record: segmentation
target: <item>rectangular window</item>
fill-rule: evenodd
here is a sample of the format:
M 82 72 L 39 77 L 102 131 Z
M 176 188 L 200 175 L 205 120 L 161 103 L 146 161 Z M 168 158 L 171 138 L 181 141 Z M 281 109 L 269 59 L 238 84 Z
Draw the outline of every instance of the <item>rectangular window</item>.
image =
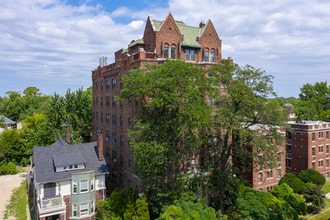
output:
M 315 162 L 312 162 L 312 169 L 315 169 Z
M 286 146 L 286 152 L 287 154 L 291 153 L 291 146 L 292 145 L 288 144 Z
M 268 170 L 267 173 L 267 178 L 272 178 L 273 177 L 273 173 L 272 170 Z
M 90 202 L 90 212 L 91 214 L 94 213 L 95 209 L 95 204 L 93 200 Z
M 112 96 L 112 107 L 116 107 L 116 103 L 115 96 Z
M 171 47 L 171 59 L 175 59 L 176 57 L 176 48 L 175 47 Z
M 327 143 L 326 148 L 326 153 L 329 153 L 329 145 Z
M 95 187 L 94 189 L 95 185 L 95 179 L 94 178 L 90 180 L 90 191 L 94 191 Z
M 106 106 L 110 106 L 110 96 L 107 96 L 106 99 Z
M 115 90 L 116 88 L 116 86 L 117 82 L 115 77 L 113 80 L 112 78 L 112 90 Z
M 291 139 L 291 132 L 290 131 L 286 131 L 286 137 L 287 139 Z
M 312 147 L 312 155 L 315 156 L 315 147 Z
M 326 159 L 326 167 L 329 167 L 329 159 Z
M 319 153 L 323 153 L 323 146 L 319 146 Z
M 261 172 L 259 173 L 258 174 L 258 181 L 259 183 L 263 181 L 262 178 L 263 180 L 263 176 Z
M 77 217 L 77 204 L 73 204 L 72 207 L 72 215 L 73 217 Z
M 281 170 L 282 169 L 277 169 L 277 178 L 281 178 L 282 177 Z
M 195 51 L 192 49 L 187 49 L 185 50 L 186 54 L 186 61 L 195 61 Z
M 312 141 L 315 141 L 315 133 L 313 131 L 312 136 Z
M 323 138 L 323 132 L 319 132 L 319 138 Z
M 112 153 L 112 161 L 115 163 L 117 163 L 117 158 L 116 153 L 117 155 L 116 151 L 113 150 Z
M 87 202 L 85 203 L 81 203 L 80 206 L 80 216 L 83 216 L 88 215 L 88 203 Z
M 286 159 L 286 167 L 291 167 L 291 159 Z
M 88 180 L 81 180 L 80 183 L 80 192 L 87 192 L 88 190 Z
M 114 125 L 115 127 L 116 123 L 116 115 L 112 115 L 112 125 Z
M 106 80 L 106 88 L 107 90 L 110 89 L 110 80 Z
M 112 134 L 112 143 L 115 144 L 116 144 L 116 133 L 114 131 Z
M 216 52 L 212 51 L 210 53 L 210 62 L 215 62 L 215 53 Z
M 77 181 L 72 181 L 72 193 L 75 194 L 77 193 Z
M 204 61 L 205 62 L 209 62 L 209 51 L 205 51 L 204 54 L 203 62 Z
M 106 113 L 106 123 L 109 124 L 110 122 L 110 113 Z
M 124 119 L 123 116 L 120 116 L 120 127 L 124 126 L 123 125 L 123 123 Z
M 323 160 L 320 160 L 318 161 L 319 167 L 323 167 Z
M 326 131 L 326 139 L 329 139 L 330 137 L 330 131 Z

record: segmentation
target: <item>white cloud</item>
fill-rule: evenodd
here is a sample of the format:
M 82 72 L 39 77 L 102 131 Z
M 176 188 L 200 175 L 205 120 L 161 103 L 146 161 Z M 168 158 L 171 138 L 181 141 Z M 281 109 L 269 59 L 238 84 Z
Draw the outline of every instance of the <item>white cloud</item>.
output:
M 147 16 L 151 15 L 155 20 L 163 20 L 170 11 L 176 20 L 181 20 L 190 25 L 197 26 L 201 20 L 206 21 L 211 19 L 223 44 L 223 57 L 233 57 L 234 61 L 241 65 L 249 64 L 262 69 L 275 76 L 275 89 L 283 96 L 295 95 L 304 82 L 328 80 L 330 65 L 330 15 L 327 10 L 330 6 L 330 2 L 325 0 L 307 1 L 280 0 L 267 2 L 259 0 L 242 1 L 238 0 L 211 0 L 202 3 L 196 0 L 169 0 L 167 5 L 160 1 L 154 2 L 142 9 L 126 6 L 119 6 L 108 10 L 101 0 L 89 0 L 78 6 L 70 5 L 64 0 L 2 0 L 0 4 L 1 11 L 0 18 L 0 77 L 6 79 L 1 79 L 0 96 L 4 95 L 5 91 L 15 90 L 12 85 L 25 85 L 32 82 L 41 87 L 45 85 L 46 93 L 52 93 L 49 84 L 54 84 L 53 90 L 58 92 L 63 83 L 68 88 L 91 85 L 91 70 L 97 67 L 99 57 L 108 56 L 108 63 L 113 62 L 113 55 L 115 51 L 126 46 L 133 40 L 141 37 Z M 18 83 L 10 83 L 11 76 L 16 76 Z M 137 1 L 137 4 L 146 4 L 147 1 Z

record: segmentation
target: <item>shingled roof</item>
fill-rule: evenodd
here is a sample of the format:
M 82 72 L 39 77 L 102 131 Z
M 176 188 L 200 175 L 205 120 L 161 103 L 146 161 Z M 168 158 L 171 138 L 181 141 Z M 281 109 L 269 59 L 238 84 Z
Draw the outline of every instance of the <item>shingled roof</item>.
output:
M 201 27 L 195 27 L 186 25 L 184 22 L 180 21 L 175 21 L 176 24 L 180 32 L 184 37 L 184 39 L 181 43 L 182 46 L 196 47 L 200 48 L 202 46 L 197 42 L 198 37 L 200 37 L 203 32 L 205 28 L 205 26 Z M 152 20 L 151 20 L 154 31 L 159 31 L 164 21 Z
M 67 142 L 61 139 L 49 146 L 45 146 L 41 147 L 38 146 L 33 148 L 33 158 L 35 177 L 35 181 L 39 183 L 42 182 L 49 182 L 70 179 L 72 173 L 94 171 L 96 175 L 100 174 L 104 174 L 109 172 L 105 160 L 99 160 L 97 153 L 97 142 L 93 142 L 73 145 L 68 144 Z M 69 165 L 71 164 L 85 164 L 85 169 L 71 170 L 56 172 L 56 167 L 61 166 Z

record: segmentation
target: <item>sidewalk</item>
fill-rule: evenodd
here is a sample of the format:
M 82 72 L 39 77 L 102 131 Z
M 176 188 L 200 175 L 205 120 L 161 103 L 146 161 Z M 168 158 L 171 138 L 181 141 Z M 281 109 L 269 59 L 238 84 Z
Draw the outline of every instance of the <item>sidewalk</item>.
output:
M 21 173 L 13 175 L 8 175 L 0 176 L 0 190 L 1 194 L 0 199 L 0 219 L 4 219 L 4 212 L 6 208 L 6 206 L 9 202 L 12 194 L 12 191 L 16 188 L 18 188 L 23 180 L 26 180 L 26 175 L 28 175 L 24 172 L 25 173 Z M 12 219 L 13 218 L 9 218 L 8 220 Z

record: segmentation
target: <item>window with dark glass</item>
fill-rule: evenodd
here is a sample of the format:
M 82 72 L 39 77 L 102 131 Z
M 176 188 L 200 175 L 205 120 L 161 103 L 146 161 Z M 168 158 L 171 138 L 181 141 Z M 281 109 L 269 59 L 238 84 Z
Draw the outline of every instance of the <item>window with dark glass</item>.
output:
M 192 49 L 187 49 L 189 48 L 185 49 L 186 57 L 186 61 L 195 61 L 195 51 Z
M 115 96 L 112 96 L 112 106 L 115 107 L 116 107 L 116 103 Z
M 175 46 L 172 46 L 171 49 L 171 59 L 175 59 L 176 57 L 176 50 Z
M 212 49 L 212 51 L 210 51 L 210 62 L 215 62 L 215 53 Z
M 204 53 L 203 61 L 205 62 L 209 62 L 209 51 L 207 50 L 205 50 Z
M 167 45 L 165 45 L 163 49 L 163 52 L 164 58 L 169 58 L 169 46 Z
M 116 78 L 113 78 L 112 81 L 112 89 L 115 90 L 116 88 L 117 81 Z
M 110 96 L 107 96 L 106 99 L 106 106 L 110 106 Z
M 110 89 L 110 80 L 106 80 L 106 88 L 107 90 Z
M 115 127 L 116 123 L 116 115 L 112 115 L 112 125 L 114 125 Z

